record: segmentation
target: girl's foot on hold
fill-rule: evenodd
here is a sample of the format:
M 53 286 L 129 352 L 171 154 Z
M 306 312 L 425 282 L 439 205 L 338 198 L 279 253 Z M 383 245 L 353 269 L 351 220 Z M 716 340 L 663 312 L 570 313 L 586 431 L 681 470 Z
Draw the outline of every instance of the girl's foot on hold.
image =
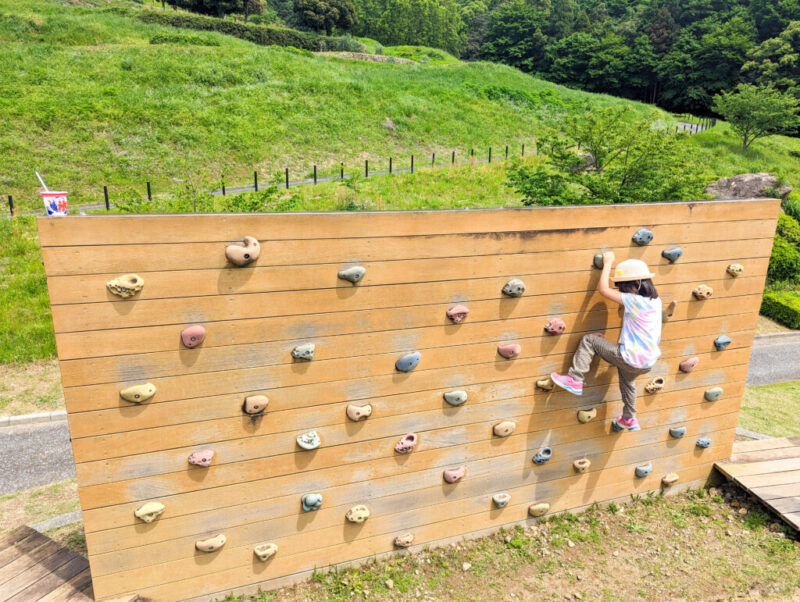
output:
M 568 375 L 563 375 L 553 372 L 550 376 L 553 381 L 562 388 L 576 395 L 582 395 L 583 386 L 583 382 L 575 379 Z
M 640 426 L 637 419 L 634 417 L 628 419 L 623 416 L 621 416 L 616 419 L 612 421 L 612 427 L 615 432 L 619 432 L 625 429 L 632 431 L 636 431 L 640 430 Z

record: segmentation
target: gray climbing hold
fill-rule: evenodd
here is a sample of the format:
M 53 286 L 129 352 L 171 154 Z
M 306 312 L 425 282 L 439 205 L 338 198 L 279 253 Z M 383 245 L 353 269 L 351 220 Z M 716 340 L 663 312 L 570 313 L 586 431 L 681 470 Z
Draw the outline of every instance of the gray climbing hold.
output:
M 293 349 L 291 353 L 292 357 L 296 359 L 307 360 L 312 360 L 314 356 L 315 348 L 315 343 L 306 343 L 297 346 Z
M 504 286 L 502 290 L 503 294 L 510 297 L 519 297 L 524 294 L 526 290 L 526 286 L 522 280 L 518 279 L 512 279 L 507 282 Z
M 462 390 L 458 390 L 456 391 L 446 392 L 442 395 L 445 401 L 452 406 L 459 406 L 466 402 L 468 398 L 467 392 Z
M 723 393 L 723 389 L 720 387 L 715 387 L 705 391 L 704 398 L 708 401 L 715 401 L 719 399 Z
M 529 514 L 534 517 L 539 517 L 545 515 L 550 509 L 550 504 L 546 502 L 541 502 L 539 503 L 535 503 L 530 506 L 528 510 Z
M 635 467 L 635 476 L 639 478 L 643 478 L 650 474 L 652 470 L 652 463 L 648 462 L 647 464 Z
M 400 358 L 396 362 L 395 366 L 398 371 L 405 372 L 411 371 L 413 369 L 417 366 L 421 358 L 421 354 L 418 352 L 413 352 L 405 355 Z
M 144 284 L 144 279 L 136 274 L 125 274 L 106 283 L 108 290 L 113 294 L 124 299 L 130 298 L 141 290 Z
M 687 429 L 684 425 L 680 427 L 672 427 L 668 430 L 672 438 L 680 438 L 686 435 Z
M 266 409 L 269 403 L 268 397 L 263 395 L 254 395 L 245 397 L 242 407 L 242 411 L 248 415 L 255 416 L 262 414 Z
M 634 234 L 632 238 L 633 242 L 640 246 L 643 246 L 648 244 L 652 241 L 653 237 L 653 232 L 645 228 L 641 228 Z
M 151 383 L 144 383 L 146 384 L 137 385 L 126 388 L 120 391 L 120 396 L 127 401 L 138 404 L 142 403 L 152 398 L 156 392 L 156 387 Z
M 157 519 L 165 510 L 165 506 L 158 502 L 148 502 L 134 511 L 135 517 L 146 523 L 151 523 Z
M 359 524 L 364 522 L 370 517 L 371 513 L 368 507 L 362 504 L 363 505 L 357 505 L 349 509 L 349 510 L 346 514 L 346 519 L 350 522 Z
M 296 439 L 297 444 L 304 450 L 312 450 L 318 448 L 321 444 L 321 439 L 316 431 L 312 431 L 299 435 Z
M 245 236 L 241 245 L 237 244 L 227 246 L 225 252 L 226 257 L 229 262 L 239 267 L 245 266 L 258 259 L 260 252 L 260 246 L 258 240 L 253 237 Z
M 696 446 L 702 448 L 708 448 L 711 444 L 711 439 L 708 437 L 700 437 L 696 442 Z
M 254 547 L 254 554 L 258 557 L 260 561 L 265 562 L 270 558 L 277 553 L 278 549 L 277 544 L 271 543 L 263 543 L 265 544 L 260 544 Z
M 679 246 L 675 248 L 662 251 L 662 256 L 667 259 L 670 263 L 674 263 L 676 261 L 682 256 L 683 252 Z
M 310 494 L 304 494 L 301 499 L 301 505 L 303 510 L 307 512 L 311 511 L 315 511 L 319 509 L 322 505 L 323 499 L 322 495 L 318 493 L 312 493 Z
M 552 449 L 549 447 L 545 447 L 540 450 L 537 453 L 532 459 L 533 463 L 540 465 L 544 464 L 550 460 L 552 456 Z
M 591 461 L 587 458 L 581 458 L 573 462 L 573 466 L 577 473 L 584 473 L 588 470 L 591 465 Z
M 511 499 L 511 495 L 507 493 L 499 493 L 492 496 L 492 500 L 496 508 L 503 508 L 509 503 Z
M 729 275 L 736 278 L 742 274 L 744 270 L 744 266 L 739 263 L 733 263 L 728 266 L 726 270 Z
M 714 340 L 714 346 L 717 351 L 722 351 L 726 349 L 726 347 L 730 345 L 732 341 L 727 335 L 723 335 Z
M 601 270 L 604 266 L 604 261 L 602 252 L 594 255 L 593 262 L 593 267 L 594 267 Z
M 226 538 L 224 534 L 220 534 L 204 540 L 196 540 L 195 546 L 198 551 L 209 553 L 217 550 L 224 546 L 226 542 Z
M 363 266 L 355 266 L 338 272 L 338 278 L 344 280 L 348 281 L 354 284 L 358 283 L 362 279 L 365 274 L 366 270 Z

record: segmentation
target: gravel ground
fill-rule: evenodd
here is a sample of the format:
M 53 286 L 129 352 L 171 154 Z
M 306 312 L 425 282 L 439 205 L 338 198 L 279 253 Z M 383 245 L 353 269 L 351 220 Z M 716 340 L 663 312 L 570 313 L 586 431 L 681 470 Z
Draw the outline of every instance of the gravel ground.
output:
M 67 421 L 61 421 L 52 423 L 36 424 L 0 428 L 0 455 L 3 459 L 4 469 L 0 471 L 0 496 L 17 491 L 74 477 L 75 473 Z

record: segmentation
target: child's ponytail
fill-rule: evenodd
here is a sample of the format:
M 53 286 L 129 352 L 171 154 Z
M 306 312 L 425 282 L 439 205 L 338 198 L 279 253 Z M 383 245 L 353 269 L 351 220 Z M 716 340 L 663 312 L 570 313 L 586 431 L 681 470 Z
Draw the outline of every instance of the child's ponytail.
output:
M 651 279 L 644 279 L 640 280 L 637 280 L 618 282 L 617 287 L 620 292 L 625 293 L 635 294 L 652 299 L 655 299 L 659 297 L 656 287 Z

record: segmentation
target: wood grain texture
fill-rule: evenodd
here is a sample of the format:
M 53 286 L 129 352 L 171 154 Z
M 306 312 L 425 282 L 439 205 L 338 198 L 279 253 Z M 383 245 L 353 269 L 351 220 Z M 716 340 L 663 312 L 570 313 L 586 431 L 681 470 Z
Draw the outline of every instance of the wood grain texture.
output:
M 676 471 L 689 483 L 709 475 L 713 462 L 730 457 L 779 202 L 757 200 L 522 210 L 347 214 L 128 216 L 39 221 L 95 594 L 99 600 L 137 593 L 157 601 L 200 596 L 258 583 L 277 584 L 327 564 L 340 564 L 390 552 L 395 534 L 413 530 L 418 546 L 529 520 L 527 506 L 546 499 L 554 512 L 656 489 L 664 473 Z M 679 302 L 674 315 L 663 327 L 660 359 L 638 386 L 657 375 L 667 379 L 664 391 L 638 399 L 639 433 L 612 433 L 611 422 L 621 410 L 616 370 L 601 362 L 592 373 L 582 397 L 535 389 L 535 380 L 567 368 L 580 338 L 597 331 L 616 341 L 620 326 L 618 308 L 595 293 L 600 273 L 589 266 L 599 248 L 613 248 L 619 259 L 638 257 L 651 264 L 663 303 Z M 236 270 L 224 261 L 224 246 L 249 235 L 262 241 L 259 261 Z M 125 301 L 107 293 L 105 281 L 131 271 L 145 276 L 144 290 Z M 158 389 L 150 401 L 134 406 L 118 397 L 122 387 L 151 381 Z M 253 420 L 240 412 L 244 395 L 265 393 L 271 400 L 265 416 Z M 151 525 L 134 519 L 133 511 L 148 500 L 164 503 L 167 511 Z M 201 346 L 188 351 L 180 343 L 181 329 L 203 323 L 208 335 Z M 229 538 L 225 547 L 213 554 L 196 553 L 193 541 L 221 532 Z M 789 482 L 757 476 L 763 494 L 780 503 Z M 366 278 L 355 286 L 337 279 L 337 270 L 355 263 L 366 267 Z M 421 442 L 411 455 L 397 456 L 393 444 L 407 432 L 418 432 Z M 278 542 L 279 552 L 268 564 L 254 560 L 252 546 L 264 541 Z M 363 502 L 373 514 L 361 527 L 343 520 L 348 508 Z M 372 404 L 370 419 L 355 424 L 344 416 L 348 403 Z M 322 436 L 320 449 L 300 451 L 294 437 L 313 428 Z M 298 498 L 308 492 L 322 492 L 325 502 L 318 512 L 302 513 Z M 397 373 L 394 361 L 413 349 L 423 356 L 413 372 Z M 191 451 L 214 449 L 213 465 L 205 470 L 186 463 Z M 444 312 L 457 302 L 468 305 L 471 314 L 463 324 L 451 325 Z M 513 276 L 525 280 L 527 294 L 513 300 L 499 291 Z M 312 362 L 293 361 L 290 350 L 303 341 L 317 345 Z M 467 389 L 470 400 L 455 409 L 442 400 L 443 391 Z M 466 464 L 466 478 L 455 486 L 442 482 L 442 470 Z M 544 322 L 555 316 L 567 321 L 567 333 L 554 337 L 543 333 Z M 654 230 L 655 240 L 644 248 L 632 244 L 631 235 L 641 226 Z M 497 356 L 498 343 L 522 344 L 522 356 L 510 361 Z M 537 467 L 530 458 L 545 444 L 555 449 L 552 461 Z M 507 419 L 517 424 L 510 437 L 493 437 L 492 426 Z M 697 302 L 690 291 L 701 283 L 714 287 L 714 298 Z M 492 493 L 511 492 L 512 502 L 502 511 L 491 506 Z M 678 363 L 695 354 L 701 362 L 691 374 L 680 373 Z M 633 467 L 651 460 L 655 470 L 645 479 L 634 478 Z M 576 411 L 593 407 L 599 411 L 592 423 L 578 424 Z M 734 341 L 723 353 L 713 349 L 713 340 L 724 332 Z M 576 474 L 571 463 L 582 456 L 593 460 L 588 473 Z M 703 391 L 719 384 L 725 391 L 717 402 L 704 401 Z M 746 274 L 734 280 L 724 270 L 732 261 L 744 264 Z M 684 256 L 672 265 L 660 253 L 678 244 Z M 66 560 L 62 565 L 76 583 L 87 578 Z M 669 426 L 687 426 L 683 439 L 670 438 Z M 710 449 L 695 447 L 699 436 L 712 437 Z

